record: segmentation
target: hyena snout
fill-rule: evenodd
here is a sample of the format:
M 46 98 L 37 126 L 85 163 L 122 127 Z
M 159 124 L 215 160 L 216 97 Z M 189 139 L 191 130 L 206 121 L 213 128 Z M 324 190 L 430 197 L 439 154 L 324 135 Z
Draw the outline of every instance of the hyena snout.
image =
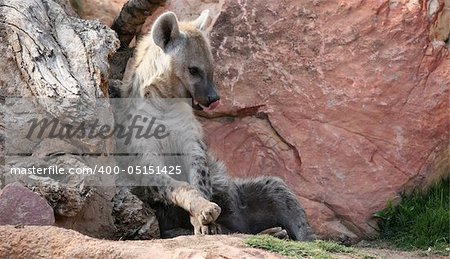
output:
M 208 107 L 212 104 L 220 100 L 220 99 L 219 95 L 215 92 L 207 96 L 207 103 Z
M 215 90 L 213 91 L 211 91 L 206 97 L 206 107 L 209 109 L 215 109 L 219 104 L 220 97 L 219 96 Z
M 220 97 L 218 93 L 217 92 L 215 85 L 211 83 L 211 84 L 208 85 L 204 91 L 199 91 L 199 93 L 195 98 L 198 103 L 204 108 L 212 109 L 216 108 L 219 104 Z

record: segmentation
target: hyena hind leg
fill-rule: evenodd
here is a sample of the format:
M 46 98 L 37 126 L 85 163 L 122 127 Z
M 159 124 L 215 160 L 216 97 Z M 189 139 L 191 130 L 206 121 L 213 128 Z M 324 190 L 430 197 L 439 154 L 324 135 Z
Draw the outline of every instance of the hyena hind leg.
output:
M 308 222 L 304 210 L 298 202 L 293 194 L 281 179 L 274 177 L 259 177 L 253 179 L 233 181 L 231 188 L 236 200 L 237 207 L 235 209 L 244 220 L 239 220 L 237 228 L 244 228 L 243 231 L 253 234 L 265 232 L 284 239 L 286 231 L 291 239 L 303 241 L 315 239 Z

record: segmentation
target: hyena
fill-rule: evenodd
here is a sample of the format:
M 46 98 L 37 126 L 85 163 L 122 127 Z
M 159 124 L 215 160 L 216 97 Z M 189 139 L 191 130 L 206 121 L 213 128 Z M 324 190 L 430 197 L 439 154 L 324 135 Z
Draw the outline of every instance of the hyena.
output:
M 127 165 L 151 165 L 155 166 L 182 165 L 183 174 L 175 175 L 153 175 L 141 178 L 140 187 L 133 187 L 133 192 L 142 200 L 149 203 L 156 211 L 162 237 L 171 237 L 182 234 L 244 233 L 255 234 L 263 231 L 281 237 L 289 237 L 296 240 L 308 240 L 313 236 L 303 210 L 292 193 L 278 177 L 260 177 L 253 179 L 230 179 L 223 164 L 214 157 L 206 146 L 201 125 L 194 115 L 194 110 L 212 109 L 217 106 L 220 98 L 213 80 L 213 60 L 209 43 L 205 31 L 208 24 L 208 12 L 204 11 L 195 21 L 179 22 L 175 14 L 171 12 L 164 13 L 155 21 L 149 34 L 145 35 L 138 41 L 133 59 L 128 66 L 122 84 L 121 97 L 145 100 L 145 105 L 125 105 L 130 114 L 138 113 L 147 117 L 157 117 L 168 129 L 169 134 L 163 139 L 141 139 L 127 145 L 118 142 L 118 150 L 137 155 L 131 160 L 126 160 Z M 126 120 L 120 114 L 116 119 L 126 124 Z M 175 98 L 189 98 L 189 102 Z M 167 104 L 160 100 L 172 100 Z

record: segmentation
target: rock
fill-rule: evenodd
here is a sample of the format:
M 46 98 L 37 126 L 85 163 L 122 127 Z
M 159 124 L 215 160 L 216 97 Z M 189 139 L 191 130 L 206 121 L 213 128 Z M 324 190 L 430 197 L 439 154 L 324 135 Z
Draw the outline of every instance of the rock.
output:
M 442 41 L 430 42 L 429 34 L 437 13 L 431 14 L 417 2 L 397 1 L 392 3 L 373 1 L 355 1 L 345 2 L 285 0 L 281 2 L 254 1 L 244 2 L 226 0 L 211 32 L 211 41 L 215 52 L 216 68 L 216 81 L 220 91 L 223 105 L 215 116 L 225 117 L 204 122 L 209 145 L 226 164 L 233 176 L 277 175 L 283 178 L 298 196 L 304 207 L 312 226 L 319 235 L 344 239 L 375 235 L 376 226 L 372 214 L 383 209 L 389 199 L 393 199 L 407 187 L 418 187 L 449 172 L 448 152 L 449 126 L 448 118 L 450 74 L 449 50 Z M 263 105 L 258 111 L 244 118 L 234 116 L 236 110 Z M 434 159 L 443 155 L 448 159 Z M 266 115 L 261 122 L 261 112 Z
M 74 231 L 55 227 L 26 227 L 17 229 L 11 226 L 0 226 L 0 238 L 2 242 L 0 245 L 0 258 L 7 258 L 118 258 L 210 258 L 281 258 L 283 257 L 262 250 L 246 247 L 243 242 L 243 235 L 223 236 L 224 235 L 206 236 L 183 236 L 172 239 L 144 241 L 108 241 L 91 238 L 83 235 Z
M 117 16 L 119 14 L 122 7 L 128 0 L 114 0 L 110 1 L 96 0 L 88 0 L 90 1 L 82 0 L 78 0 L 78 2 L 84 2 L 83 11 L 82 17 L 86 19 L 98 19 L 106 25 L 111 26 L 112 22 Z
M 130 239 L 141 240 L 160 238 L 159 224 L 155 213 L 148 204 L 143 202 L 126 187 L 118 188 L 117 192 L 113 199 L 114 206 L 112 212 L 114 219 L 114 225 L 116 226 L 117 230 L 116 238 L 122 240 Z
M 9 184 L 0 192 L 0 225 L 53 225 L 55 221 L 53 210 L 44 198 L 33 192 L 27 188 L 16 183 Z
M 108 58 L 119 46 L 119 42 L 114 31 L 97 21 L 86 21 L 72 16 L 68 9 L 68 0 L 44 0 L 32 1 L 6 0 L 0 7 L 0 56 L 4 62 L 0 63 L 0 97 L 2 104 L 0 108 L 2 116 L 0 123 L 0 179 L 2 187 L 8 182 L 20 181 L 47 199 L 56 214 L 56 224 L 77 230 L 86 234 L 104 238 L 114 236 L 114 219 L 112 215 L 113 204 L 111 200 L 115 194 L 115 179 L 109 175 L 91 174 L 40 175 L 7 173 L 12 168 L 30 168 L 34 166 L 44 168 L 55 166 L 67 169 L 86 169 L 104 166 L 114 166 L 115 162 L 112 156 L 97 156 L 112 153 L 113 141 L 96 138 L 85 138 L 71 137 L 62 139 L 50 137 L 46 133 L 41 137 L 23 137 L 30 128 L 30 119 L 52 116 L 73 126 L 100 120 L 100 124 L 110 124 L 114 122 L 108 99 L 106 99 L 109 70 Z M 42 217 L 48 217 L 43 211 Z M 25 153 L 33 155 L 20 156 Z
M 116 239 L 117 233 L 117 229 L 114 223 L 115 219 L 112 213 L 114 204 L 113 204 L 112 200 L 115 194 L 116 188 L 112 186 L 97 186 L 91 194 L 87 198 L 81 210 L 75 215 L 70 217 L 66 216 L 57 216 L 55 225 L 57 226 L 75 230 L 81 233 L 95 238 Z

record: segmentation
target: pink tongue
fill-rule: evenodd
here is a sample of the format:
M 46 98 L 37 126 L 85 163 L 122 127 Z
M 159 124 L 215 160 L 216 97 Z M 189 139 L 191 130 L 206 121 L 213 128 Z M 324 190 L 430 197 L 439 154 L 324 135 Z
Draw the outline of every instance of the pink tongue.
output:
M 221 100 L 218 100 L 214 102 L 209 105 L 208 110 L 212 110 L 218 107 L 216 106 L 219 106 L 220 102 L 220 101 Z

